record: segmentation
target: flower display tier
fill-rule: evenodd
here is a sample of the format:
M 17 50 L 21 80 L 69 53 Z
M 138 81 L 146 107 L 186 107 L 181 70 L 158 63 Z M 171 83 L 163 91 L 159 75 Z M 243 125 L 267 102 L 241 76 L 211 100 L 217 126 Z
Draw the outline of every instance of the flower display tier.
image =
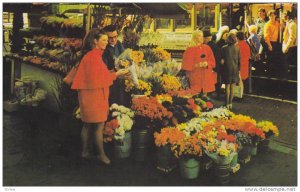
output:
M 138 50 L 126 49 L 116 60 L 115 65 L 117 69 L 128 68 L 131 73 L 131 78 L 125 80 L 126 91 L 132 93 L 131 109 L 125 109 L 119 106 L 112 106 L 112 116 L 118 118 L 112 118 L 106 124 L 106 140 L 123 140 L 126 127 L 133 127 L 133 141 L 134 159 L 137 161 L 143 161 L 148 160 L 147 155 L 156 154 L 157 166 L 158 170 L 168 173 L 179 165 L 181 177 L 188 179 L 196 179 L 201 171 L 207 171 L 213 168 L 216 178 L 220 184 L 227 184 L 230 180 L 230 174 L 238 171 L 240 167 L 239 163 L 244 164 L 250 160 L 252 155 L 256 155 L 259 144 L 267 140 L 272 136 L 278 136 L 278 129 L 272 122 L 266 121 L 257 122 L 252 118 L 248 116 L 240 114 L 235 114 L 226 108 L 216 108 L 212 102 L 200 93 L 190 88 L 188 83 L 180 71 L 182 65 L 171 59 L 170 54 L 161 48 L 143 48 Z M 149 153 L 154 150 L 155 148 L 155 153 Z

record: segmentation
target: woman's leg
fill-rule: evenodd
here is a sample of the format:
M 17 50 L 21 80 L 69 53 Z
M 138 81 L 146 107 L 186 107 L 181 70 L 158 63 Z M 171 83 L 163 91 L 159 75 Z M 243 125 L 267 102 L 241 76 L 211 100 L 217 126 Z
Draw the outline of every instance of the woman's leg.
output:
M 226 99 L 225 103 L 227 107 L 228 107 L 228 106 L 230 103 L 230 84 L 226 84 L 225 86 L 226 92 Z
M 230 109 L 232 109 L 232 103 L 234 96 L 234 92 L 235 84 L 233 83 L 234 84 L 230 84 L 230 94 L 229 98 L 230 96 L 229 101 Z
M 93 124 L 85 123 L 84 124 L 81 131 L 82 148 L 82 151 L 81 156 L 84 158 L 89 158 L 90 155 L 89 150 L 89 142 L 91 133 L 92 125 Z
M 240 83 L 239 81 L 241 88 L 241 93 L 240 91 L 241 97 L 242 99 L 244 92 L 244 84 L 242 79 L 240 77 Z
M 109 159 L 106 155 L 104 150 L 103 139 L 104 123 L 105 122 L 99 122 L 101 123 L 97 123 L 96 136 L 96 140 L 97 146 L 99 153 L 99 157 L 98 155 L 99 160 L 106 164 L 110 164 L 110 160 Z

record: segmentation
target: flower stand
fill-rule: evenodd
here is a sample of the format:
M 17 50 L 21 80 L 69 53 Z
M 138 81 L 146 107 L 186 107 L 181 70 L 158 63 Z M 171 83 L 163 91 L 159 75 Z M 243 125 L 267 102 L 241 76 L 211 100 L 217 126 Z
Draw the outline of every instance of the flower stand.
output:
M 232 173 L 237 173 L 235 172 L 239 171 L 240 167 L 240 164 L 238 162 L 238 153 L 235 153 L 231 162 L 230 165 L 231 169 L 230 167 Z
M 122 142 L 116 141 L 114 141 L 114 145 L 113 149 L 114 155 L 117 159 L 124 159 L 129 157 L 131 153 L 132 141 L 132 136 L 131 132 L 127 132 L 126 131 L 125 136 Z
M 134 139 L 134 159 L 137 161 L 145 161 L 147 154 L 148 149 L 149 137 L 148 130 L 146 129 L 141 129 L 143 130 L 138 130 L 135 132 Z
M 164 145 L 166 146 L 160 147 L 158 148 L 157 153 L 157 169 L 161 171 L 166 173 L 170 172 L 175 168 L 177 167 L 177 160 L 173 153 L 172 153 L 171 149 L 169 145 Z
M 194 179 L 198 177 L 199 173 L 200 166 L 200 162 L 194 158 L 180 158 L 179 161 L 180 173 L 183 178 L 188 179 Z
M 248 145 L 244 146 L 243 147 L 239 152 L 238 155 L 238 162 L 241 164 L 246 164 L 250 162 L 251 158 L 251 153 L 252 147 Z

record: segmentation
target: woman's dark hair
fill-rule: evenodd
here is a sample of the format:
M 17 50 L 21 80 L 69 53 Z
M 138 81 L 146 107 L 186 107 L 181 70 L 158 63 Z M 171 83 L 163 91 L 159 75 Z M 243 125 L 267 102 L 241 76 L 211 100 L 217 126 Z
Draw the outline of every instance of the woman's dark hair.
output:
M 244 37 L 244 33 L 239 31 L 240 32 L 237 32 L 236 36 L 238 39 L 239 40 L 244 40 L 245 36 Z
M 94 40 L 99 40 L 100 37 L 104 35 L 106 35 L 105 31 L 97 28 L 94 28 L 90 30 L 85 36 L 83 40 L 83 43 L 81 51 L 81 57 L 82 57 L 88 52 L 94 48 Z
M 236 43 L 237 42 L 236 35 L 234 33 L 230 32 L 227 37 L 226 42 L 228 45 L 232 45 Z

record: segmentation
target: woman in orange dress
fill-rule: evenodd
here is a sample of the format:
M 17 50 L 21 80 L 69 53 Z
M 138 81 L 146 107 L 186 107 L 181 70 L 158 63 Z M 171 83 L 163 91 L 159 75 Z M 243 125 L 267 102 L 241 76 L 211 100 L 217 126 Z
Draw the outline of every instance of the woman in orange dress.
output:
M 200 93 L 202 92 L 204 97 L 207 97 L 207 93 L 215 91 L 215 86 L 217 79 L 216 73 L 212 70 L 216 66 L 215 59 L 213 53 L 211 49 L 208 45 L 203 44 L 203 31 L 198 30 L 192 33 L 192 46 L 187 48 L 183 55 L 182 66 L 182 70 L 185 70 L 187 76 L 189 80 L 191 89 L 196 91 Z
M 107 119 L 109 108 L 108 100 L 109 96 L 109 88 L 117 77 L 126 75 L 129 70 L 121 70 L 114 73 L 108 70 L 102 59 L 102 54 L 108 43 L 108 38 L 104 31 L 97 29 L 91 29 L 86 36 L 83 43 L 82 54 L 82 58 L 72 84 L 72 89 L 78 90 L 78 97 L 81 115 L 81 119 L 84 123 L 81 134 L 82 144 L 82 152 L 81 156 L 85 158 L 89 157 L 88 145 L 90 138 L 93 125 L 96 125 L 96 141 L 99 153 L 97 158 L 102 162 L 106 164 L 110 164 L 110 159 L 106 156 L 103 145 L 103 137 L 104 123 Z
M 241 96 L 243 96 L 244 90 L 244 85 L 243 80 L 244 80 L 248 79 L 249 75 L 249 66 L 250 52 L 250 48 L 248 44 L 244 38 L 244 33 L 242 32 L 238 32 L 236 36 L 238 41 L 237 45 L 240 49 L 240 80 L 241 92 Z

